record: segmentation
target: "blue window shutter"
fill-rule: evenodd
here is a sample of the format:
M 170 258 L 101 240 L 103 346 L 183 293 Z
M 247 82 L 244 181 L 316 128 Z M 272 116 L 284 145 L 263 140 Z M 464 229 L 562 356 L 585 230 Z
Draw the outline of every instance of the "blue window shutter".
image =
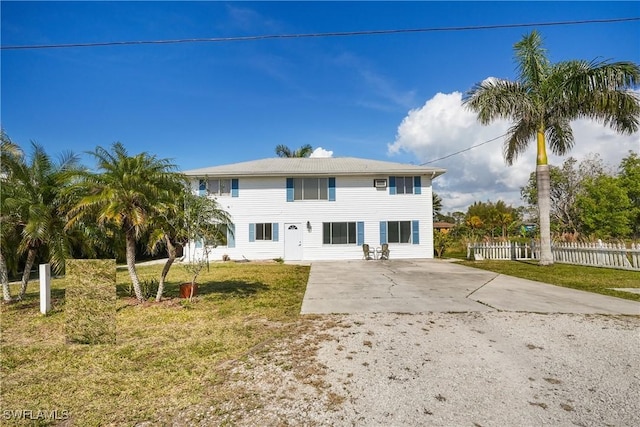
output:
M 198 237 L 195 241 L 195 248 L 198 249 L 202 248 L 203 246 L 203 240 L 199 238 Z
M 332 177 L 328 178 L 328 200 L 331 201 L 335 201 L 335 177 Z
M 395 180 L 395 176 L 390 176 L 389 179 L 389 194 L 394 195 L 396 194 L 396 187 Z
M 418 220 L 414 220 L 413 222 L 412 220 L 412 236 L 413 240 L 412 243 L 415 244 L 419 244 L 419 222 Z
M 228 248 L 235 248 L 235 224 L 229 224 L 228 228 L 227 239 L 227 244 Z
M 249 240 L 250 242 L 254 242 L 255 240 L 255 223 L 250 223 L 249 226 Z
M 272 226 L 272 241 L 277 242 L 279 239 L 279 224 L 277 223 L 273 223 Z
M 364 244 L 364 222 L 357 222 L 357 239 L 356 243 L 357 245 L 361 245 Z
M 294 179 L 292 178 L 286 178 L 287 198 L 287 202 L 293 202 L 294 200 Z
M 421 177 L 419 176 L 415 176 L 414 179 L 414 194 L 421 194 Z
M 199 180 L 199 184 L 198 195 L 201 196 L 205 196 L 207 193 L 206 184 L 206 180 L 202 179 Z
M 387 222 L 385 221 L 381 221 L 380 224 L 380 244 L 388 243 L 387 240 Z
M 232 179 L 231 182 L 231 196 L 234 197 L 238 197 L 239 195 L 239 180 L 237 179 Z

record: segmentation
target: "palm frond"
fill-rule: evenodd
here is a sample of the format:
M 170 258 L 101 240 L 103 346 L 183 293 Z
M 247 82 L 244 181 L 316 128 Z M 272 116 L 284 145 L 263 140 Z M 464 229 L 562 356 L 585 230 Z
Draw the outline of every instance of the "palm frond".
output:
M 552 116 L 547 123 L 545 135 L 547 144 L 553 153 L 560 156 L 567 154 L 573 147 L 575 142 L 571 126 L 570 121 L 559 116 Z
M 518 81 L 528 87 L 539 87 L 546 78 L 549 72 L 550 63 L 547 57 L 546 51 L 542 46 L 542 39 L 539 33 L 535 30 L 526 35 L 518 42 L 514 46 L 515 56 L 519 77 Z
M 465 95 L 463 99 L 463 105 L 477 113 L 478 120 L 483 124 L 488 124 L 497 119 L 503 119 L 514 120 L 521 115 L 533 115 L 535 110 L 531 99 L 523 86 L 519 83 L 506 80 L 490 79 L 477 84 L 469 91 Z
M 510 127 L 507 133 L 507 138 L 503 147 L 503 154 L 505 161 L 508 165 L 512 165 L 521 153 L 525 151 L 535 136 L 537 131 L 537 122 L 526 117 L 523 118 Z

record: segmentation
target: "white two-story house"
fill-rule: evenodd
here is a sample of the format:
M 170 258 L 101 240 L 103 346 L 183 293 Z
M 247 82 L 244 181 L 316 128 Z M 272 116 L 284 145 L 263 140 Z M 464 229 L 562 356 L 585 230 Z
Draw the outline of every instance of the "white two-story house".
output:
M 226 244 L 209 250 L 210 260 L 220 260 L 226 254 L 233 260 L 260 260 L 281 258 L 285 260 L 318 260 L 361 259 L 363 255 L 362 244 L 368 244 L 372 250 L 388 242 L 391 258 L 433 258 L 432 180 L 444 173 L 444 169 L 356 158 L 269 158 L 260 160 L 196 169 L 183 172 L 190 178 L 193 191 L 204 197 L 214 197 L 223 209 L 229 213 L 233 222 L 233 232 L 228 234 Z M 191 242 L 186 253 L 197 257 L 202 255 L 202 242 Z

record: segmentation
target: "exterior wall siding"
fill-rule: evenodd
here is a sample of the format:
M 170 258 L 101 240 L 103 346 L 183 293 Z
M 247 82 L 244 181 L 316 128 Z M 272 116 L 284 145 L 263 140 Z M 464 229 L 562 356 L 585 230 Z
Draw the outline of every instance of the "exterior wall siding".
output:
M 302 260 L 315 260 L 362 259 L 362 247 L 355 244 L 323 245 L 323 222 L 364 222 L 364 242 L 375 248 L 380 246 L 380 221 L 419 221 L 419 244 L 389 244 L 391 258 L 433 258 L 432 198 L 431 179 L 427 176 L 421 176 L 421 194 L 390 194 L 390 188 L 378 189 L 373 186 L 373 178 L 383 178 L 389 180 L 389 176 L 335 176 L 335 201 L 321 200 L 302 200 L 287 202 L 286 176 L 262 178 L 256 177 L 245 178 L 239 177 L 237 197 L 221 196 L 217 198 L 219 205 L 230 214 L 235 227 L 235 247 L 220 246 L 209 251 L 210 260 L 219 260 L 226 254 L 233 260 L 247 259 L 252 260 L 285 258 L 285 242 L 287 235 L 285 224 L 294 223 L 299 225 L 302 230 Z M 249 241 L 249 228 L 250 223 L 279 223 L 278 241 Z M 191 245 L 184 251 L 187 257 L 201 257 L 201 250 Z M 198 192 L 198 178 L 192 180 L 192 190 Z M 306 228 L 309 221 L 310 229 Z

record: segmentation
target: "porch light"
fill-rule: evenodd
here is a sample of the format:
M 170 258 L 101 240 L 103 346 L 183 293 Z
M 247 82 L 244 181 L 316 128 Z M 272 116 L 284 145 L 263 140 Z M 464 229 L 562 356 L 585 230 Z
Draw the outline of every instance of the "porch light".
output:
M 308 221 L 306 222 L 306 226 L 309 232 L 310 230 L 311 232 L 311 225 L 310 221 Z

